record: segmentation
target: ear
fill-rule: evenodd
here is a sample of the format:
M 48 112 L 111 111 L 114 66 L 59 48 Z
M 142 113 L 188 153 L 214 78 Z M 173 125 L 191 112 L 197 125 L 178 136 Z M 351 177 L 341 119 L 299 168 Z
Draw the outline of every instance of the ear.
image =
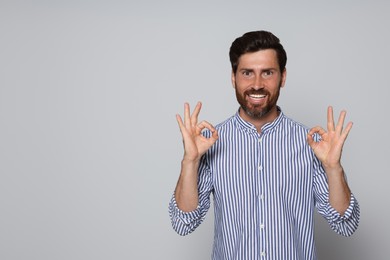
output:
M 287 71 L 285 67 L 284 72 L 283 70 L 281 77 L 282 75 L 281 84 L 281 88 L 284 87 L 286 80 L 287 75 Z
M 236 84 L 235 85 L 236 81 L 235 74 L 232 70 L 231 75 L 231 81 L 233 88 L 235 88 Z

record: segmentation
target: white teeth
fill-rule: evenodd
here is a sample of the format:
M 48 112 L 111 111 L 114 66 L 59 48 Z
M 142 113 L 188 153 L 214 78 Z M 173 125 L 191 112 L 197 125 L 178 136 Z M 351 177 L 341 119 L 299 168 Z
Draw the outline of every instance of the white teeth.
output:
M 251 94 L 250 97 L 255 98 L 263 98 L 267 95 L 261 95 Z

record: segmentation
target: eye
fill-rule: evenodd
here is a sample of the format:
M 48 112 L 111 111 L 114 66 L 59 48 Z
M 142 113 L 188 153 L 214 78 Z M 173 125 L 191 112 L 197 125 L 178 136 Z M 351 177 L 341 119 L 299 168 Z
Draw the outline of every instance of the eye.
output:
M 247 70 L 243 70 L 242 73 L 243 76 L 248 77 L 252 75 L 252 71 Z
M 264 78 L 268 78 L 272 76 L 274 73 L 272 70 L 267 70 L 262 73 L 262 74 Z

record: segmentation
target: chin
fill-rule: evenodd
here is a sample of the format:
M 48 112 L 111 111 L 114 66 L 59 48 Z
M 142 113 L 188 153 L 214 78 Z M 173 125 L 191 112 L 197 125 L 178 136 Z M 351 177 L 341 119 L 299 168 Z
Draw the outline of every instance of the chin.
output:
M 244 110 L 248 116 L 250 116 L 252 118 L 257 118 L 255 119 L 261 118 L 268 114 L 270 110 L 268 109 L 263 109 L 259 110 L 253 109 L 244 109 Z
M 253 118 L 263 118 L 263 117 L 268 115 L 269 113 L 275 109 L 276 111 L 276 105 L 271 106 L 269 105 L 264 106 L 266 107 L 254 106 L 247 106 L 244 108 L 243 109 L 246 113 L 248 115 Z

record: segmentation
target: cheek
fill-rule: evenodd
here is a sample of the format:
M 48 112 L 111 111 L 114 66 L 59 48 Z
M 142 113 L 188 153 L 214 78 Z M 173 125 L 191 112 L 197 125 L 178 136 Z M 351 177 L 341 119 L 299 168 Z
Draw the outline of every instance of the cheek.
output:
M 243 85 L 237 85 L 236 83 L 235 89 L 236 93 L 238 93 L 242 95 L 244 95 L 244 94 L 247 89 L 242 86 Z
M 243 91 L 249 88 L 251 88 L 252 85 L 251 80 L 245 79 L 236 79 L 235 84 L 235 88 L 239 90 L 239 91 Z

